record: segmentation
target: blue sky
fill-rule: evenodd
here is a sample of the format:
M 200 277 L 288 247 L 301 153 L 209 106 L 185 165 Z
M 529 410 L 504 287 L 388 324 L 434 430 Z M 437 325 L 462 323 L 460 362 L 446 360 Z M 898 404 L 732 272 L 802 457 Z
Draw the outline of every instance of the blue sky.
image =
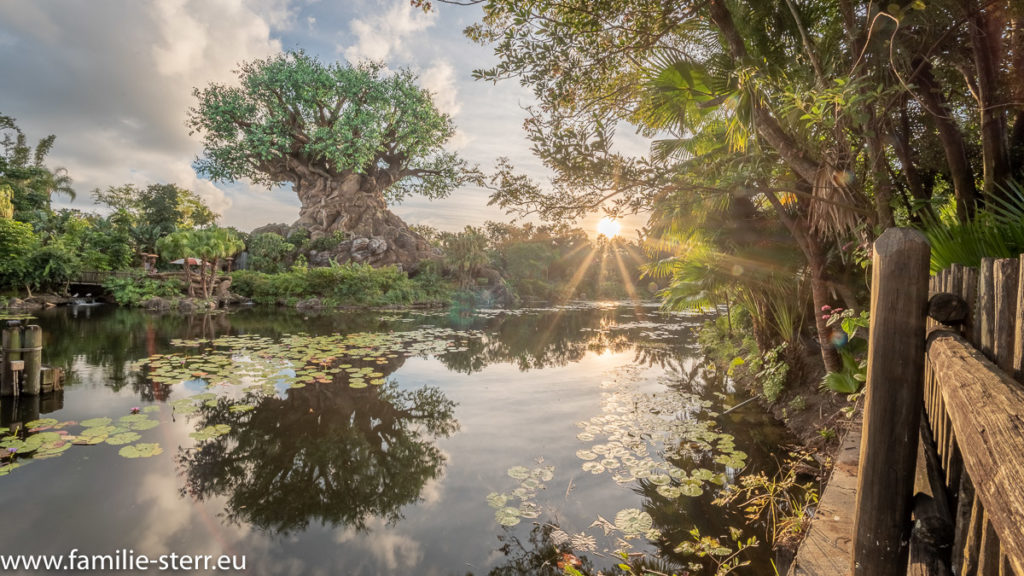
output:
M 302 49 L 325 60 L 383 59 L 391 68 L 409 67 L 419 72 L 421 85 L 433 92 L 439 108 L 453 115 L 459 133 L 448 146 L 487 171 L 498 156 L 508 156 L 524 171 L 543 183 L 548 173 L 531 154 L 521 126 L 532 95 L 512 80 L 495 85 L 472 80 L 471 71 L 496 61 L 489 48 L 471 43 L 461 32 L 481 15 L 478 7 L 439 5 L 429 15 L 410 6 L 408 0 L 149 0 L 0 0 L 0 114 L 13 116 L 32 141 L 52 133 L 58 138 L 48 164 L 68 168 L 79 198 L 70 207 L 93 210 L 88 193 L 95 188 L 130 183 L 173 182 L 196 191 L 223 215 L 222 223 L 246 230 L 270 222 L 292 222 L 298 217 L 298 200 L 288 188 L 269 190 L 243 182 L 216 185 L 197 177 L 190 165 L 201 150 L 197 136 L 189 136 L 184 125 L 186 110 L 193 102 L 192 89 L 213 82 L 233 82 L 237 63 L 287 50 Z M 393 209 L 406 220 L 455 231 L 465 225 L 510 218 L 487 204 L 487 191 L 467 186 L 441 202 L 411 199 Z M 580 223 L 592 232 L 598 213 Z

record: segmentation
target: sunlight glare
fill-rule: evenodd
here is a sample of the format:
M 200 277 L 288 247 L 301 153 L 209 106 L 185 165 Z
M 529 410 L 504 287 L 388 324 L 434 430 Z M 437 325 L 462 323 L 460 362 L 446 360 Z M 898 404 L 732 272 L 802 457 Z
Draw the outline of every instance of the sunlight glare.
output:
M 612 218 L 604 217 L 599 222 L 597 226 L 598 233 L 605 236 L 610 239 L 618 235 L 621 229 L 621 223 Z

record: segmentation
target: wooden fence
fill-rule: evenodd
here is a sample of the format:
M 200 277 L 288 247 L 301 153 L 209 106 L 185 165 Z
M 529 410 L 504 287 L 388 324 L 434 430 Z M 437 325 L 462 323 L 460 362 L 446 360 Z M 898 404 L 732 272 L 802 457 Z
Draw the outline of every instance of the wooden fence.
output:
M 852 574 L 892 576 L 910 573 L 997 576 L 1024 576 L 1024 385 L 1024 281 L 1024 256 L 1012 259 L 984 259 L 979 269 L 954 266 L 928 278 L 928 244 L 918 232 L 892 228 L 876 240 L 873 262 L 867 393 L 855 516 Z M 914 493 L 918 447 L 923 449 L 931 496 Z M 914 542 L 930 551 L 931 558 L 915 557 Z
M 1019 283 L 1024 257 L 1008 259 L 983 259 L 979 270 L 955 265 L 931 277 L 930 294 L 953 294 L 961 297 L 966 307 L 964 321 L 944 330 L 935 327 L 928 340 L 924 397 L 926 418 L 938 452 L 945 488 L 953 513 L 952 567 L 957 574 L 977 574 L 985 576 L 1024 575 L 1024 388 L 1020 384 L 1024 339 L 1024 284 Z

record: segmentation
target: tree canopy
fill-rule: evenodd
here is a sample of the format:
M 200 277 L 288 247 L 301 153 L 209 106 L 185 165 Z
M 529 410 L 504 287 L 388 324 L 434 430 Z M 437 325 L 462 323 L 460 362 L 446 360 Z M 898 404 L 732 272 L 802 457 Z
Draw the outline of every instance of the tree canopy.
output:
M 464 179 L 465 163 L 442 146 L 455 134 L 451 117 L 438 111 L 427 92 L 415 84 L 416 77 L 409 69 L 389 73 L 382 64 L 367 63 L 356 66 L 337 63 L 326 64 L 301 52 L 287 52 L 271 58 L 244 63 L 239 68 L 240 87 L 215 84 L 193 91 L 199 103 L 189 110 L 188 128 L 203 135 L 204 155 L 194 164 L 199 172 L 221 182 L 244 178 L 270 186 L 316 178 L 334 179 L 357 173 L 372 179 L 376 191 L 393 203 L 413 193 L 436 199 L 447 195 Z

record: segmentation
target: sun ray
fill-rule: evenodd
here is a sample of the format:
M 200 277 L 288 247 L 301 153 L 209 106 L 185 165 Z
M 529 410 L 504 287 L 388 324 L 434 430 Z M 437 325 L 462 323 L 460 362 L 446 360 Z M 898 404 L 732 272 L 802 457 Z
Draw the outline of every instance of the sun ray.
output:
M 618 251 L 614 249 L 613 254 L 619 269 L 620 274 L 628 295 L 631 300 L 635 302 L 639 300 L 635 286 Z

